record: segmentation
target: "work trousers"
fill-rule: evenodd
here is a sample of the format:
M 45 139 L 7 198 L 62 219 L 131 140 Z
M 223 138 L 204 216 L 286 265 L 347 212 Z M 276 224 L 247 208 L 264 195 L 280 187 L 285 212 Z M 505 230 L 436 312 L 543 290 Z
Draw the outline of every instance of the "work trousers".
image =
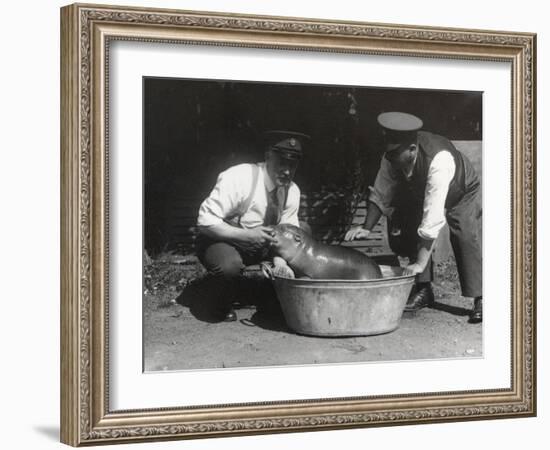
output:
M 446 210 L 446 218 L 450 233 L 450 241 L 455 256 L 462 293 L 464 297 L 477 297 L 482 295 L 482 250 L 481 246 L 482 228 L 481 192 L 478 188 L 465 194 L 457 204 Z M 418 229 L 422 220 L 423 206 L 403 194 L 400 201 L 395 203 L 395 210 L 388 223 L 388 232 L 390 248 L 398 255 L 408 257 L 412 263 L 416 260 L 419 242 Z M 433 262 L 431 258 L 423 273 L 417 275 L 417 282 L 431 282 L 433 278 Z
M 227 310 L 231 307 L 231 303 L 236 300 L 236 296 L 238 287 L 237 285 L 246 266 L 257 264 L 266 259 L 266 251 L 260 251 L 255 253 L 251 253 L 225 242 L 218 242 L 205 238 L 201 238 L 197 247 L 197 255 L 199 260 L 208 272 L 208 278 L 207 283 L 209 287 L 209 293 L 210 301 L 217 303 L 218 308 L 222 310 Z

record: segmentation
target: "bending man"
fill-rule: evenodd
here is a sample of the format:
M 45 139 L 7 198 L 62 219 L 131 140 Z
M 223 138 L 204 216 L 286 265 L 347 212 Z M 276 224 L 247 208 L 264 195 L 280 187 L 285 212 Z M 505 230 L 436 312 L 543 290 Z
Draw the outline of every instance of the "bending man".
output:
M 479 180 L 471 163 L 447 138 L 421 130 L 423 122 L 415 116 L 399 112 L 389 112 L 379 115 L 378 120 L 385 138 L 384 154 L 374 185 L 370 193 L 366 220 L 363 226 L 351 228 L 346 234 L 345 240 L 365 239 L 383 214 L 391 218 L 390 246 L 394 252 L 402 256 L 408 256 L 410 263 L 403 273 L 417 275 L 417 285 L 407 304 L 408 310 L 416 310 L 432 304 L 434 299 L 431 283 L 433 276 L 431 256 L 436 238 L 446 221 L 449 227 L 451 243 L 456 260 L 463 296 L 475 298 L 470 323 L 482 322 L 482 260 L 480 240 L 481 236 L 481 197 Z

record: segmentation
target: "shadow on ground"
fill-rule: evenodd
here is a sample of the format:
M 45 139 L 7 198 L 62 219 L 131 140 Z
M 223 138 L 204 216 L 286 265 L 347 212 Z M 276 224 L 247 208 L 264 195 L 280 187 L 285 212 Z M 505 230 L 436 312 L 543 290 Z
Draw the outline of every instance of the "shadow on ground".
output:
M 433 309 L 448 313 L 455 316 L 469 316 L 471 312 L 471 309 L 467 309 L 463 307 L 457 306 L 452 305 L 439 302 L 434 302 L 431 307 Z
M 258 327 L 272 331 L 280 331 L 291 332 L 286 324 L 284 316 L 272 285 L 269 280 L 243 277 L 234 298 L 230 302 L 239 316 L 239 311 L 245 309 L 251 309 L 255 310 L 251 317 L 246 319 L 240 319 L 243 325 L 251 327 Z M 212 324 L 223 322 L 228 301 L 226 294 L 211 277 L 206 276 L 187 285 L 176 299 L 177 303 L 188 308 L 193 317 L 200 321 Z

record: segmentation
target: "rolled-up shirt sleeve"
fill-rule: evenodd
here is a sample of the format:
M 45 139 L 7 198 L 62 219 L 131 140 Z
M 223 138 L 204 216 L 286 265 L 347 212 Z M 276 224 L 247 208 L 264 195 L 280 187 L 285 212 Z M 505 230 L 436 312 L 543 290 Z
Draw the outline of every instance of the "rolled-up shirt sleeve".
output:
M 391 215 L 393 209 L 391 205 L 395 192 L 397 184 L 397 180 L 395 176 L 394 170 L 388 160 L 383 157 L 379 168 L 374 185 L 375 186 L 369 187 L 370 193 L 368 199 L 379 207 L 382 213 L 387 216 Z
M 292 183 L 288 190 L 288 194 L 286 203 L 282 213 L 280 223 L 285 223 L 293 225 L 299 227 L 299 222 L 298 213 L 300 205 L 300 190 L 296 184 Z
M 453 156 L 447 151 L 440 151 L 432 160 L 428 173 L 423 208 L 423 216 L 422 221 L 418 229 L 418 235 L 423 238 L 431 240 L 436 239 L 441 229 L 446 222 L 445 215 L 445 203 L 450 184 L 454 176 L 456 168 Z
M 233 217 L 239 213 L 238 209 L 244 198 L 244 194 L 242 191 L 242 184 L 238 180 L 245 175 L 240 173 L 241 168 L 237 166 L 229 169 L 223 172 L 219 175 L 215 186 L 208 197 L 202 203 L 200 207 L 197 222 L 197 226 L 210 226 L 218 224 L 229 218 Z

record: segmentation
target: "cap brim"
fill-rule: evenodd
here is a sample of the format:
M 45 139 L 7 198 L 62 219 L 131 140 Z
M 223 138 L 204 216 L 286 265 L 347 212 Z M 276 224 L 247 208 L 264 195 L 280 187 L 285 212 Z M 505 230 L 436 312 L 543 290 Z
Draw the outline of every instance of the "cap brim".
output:
M 297 160 L 301 159 L 302 155 L 302 153 L 300 152 L 290 151 L 282 149 L 275 147 L 271 147 L 270 149 L 281 157 L 286 159 Z

